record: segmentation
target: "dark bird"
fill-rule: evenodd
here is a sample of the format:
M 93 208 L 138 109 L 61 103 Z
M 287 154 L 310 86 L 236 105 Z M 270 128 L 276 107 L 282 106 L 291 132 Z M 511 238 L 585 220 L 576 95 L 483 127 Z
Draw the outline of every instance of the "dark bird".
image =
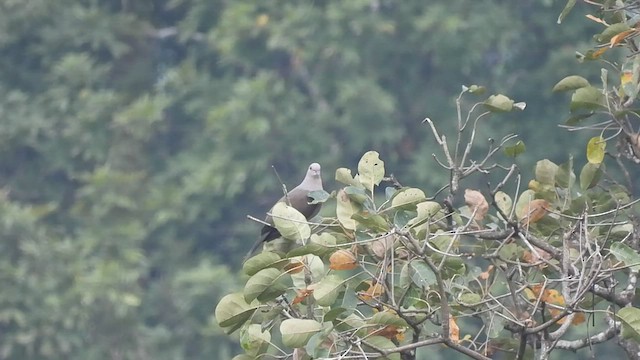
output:
M 310 220 L 320 212 L 321 204 L 309 204 L 310 199 L 308 195 L 313 191 L 323 190 L 321 175 L 321 166 L 317 163 L 312 163 L 308 168 L 306 175 L 300 184 L 290 191 L 277 202 L 283 202 L 287 203 L 305 216 L 306 220 Z M 268 215 L 264 221 L 271 225 L 264 225 L 261 231 L 261 235 L 244 259 L 249 258 L 257 249 L 261 245 L 265 242 L 268 242 L 280 237 L 281 235 L 273 225 L 273 221 L 272 217 Z

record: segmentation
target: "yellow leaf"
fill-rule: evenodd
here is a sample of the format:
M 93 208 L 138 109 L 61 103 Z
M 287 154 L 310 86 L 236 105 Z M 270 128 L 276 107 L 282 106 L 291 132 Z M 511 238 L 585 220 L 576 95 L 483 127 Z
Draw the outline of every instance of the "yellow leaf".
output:
M 524 293 L 527 299 L 531 301 L 538 299 L 536 293 L 532 290 L 528 288 L 525 288 L 524 291 Z
M 592 137 L 589 141 L 587 145 L 587 149 L 586 154 L 589 163 L 596 164 L 600 164 L 604 159 L 606 144 L 605 140 L 600 136 Z
M 558 290 L 552 289 L 547 289 L 544 293 L 541 299 L 541 300 L 551 304 L 562 306 L 566 305 L 565 304 L 565 301 L 563 296 L 562 296 Z
M 266 14 L 260 14 L 256 19 L 256 26 L 260 28 L 264 27 L 268 24 L 269 20 L 269 16 Z
M 385 170 L 384 167 L 384 162 L 379 157 L 379 153 L 375 151 L 368 151 L 363 155 L 358 164 L 358 178 L 361 184 L 368 190 L 373 191 L 374 186 L 378 186 L 384 177 Z
M 621 75 L 621 85 L 627 84 L 628 83 L 632 81 L 633 76 L 633 72 L 631 71 L 623 71 Z

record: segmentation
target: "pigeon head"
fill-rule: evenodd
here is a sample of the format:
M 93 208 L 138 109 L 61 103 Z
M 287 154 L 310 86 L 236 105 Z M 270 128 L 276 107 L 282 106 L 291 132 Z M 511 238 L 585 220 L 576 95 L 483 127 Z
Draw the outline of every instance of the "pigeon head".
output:
M 320 178 L 321 176 L 321 168 L 320 164 L 316 163 L 313 163 L 309 166 L 306 177 Z

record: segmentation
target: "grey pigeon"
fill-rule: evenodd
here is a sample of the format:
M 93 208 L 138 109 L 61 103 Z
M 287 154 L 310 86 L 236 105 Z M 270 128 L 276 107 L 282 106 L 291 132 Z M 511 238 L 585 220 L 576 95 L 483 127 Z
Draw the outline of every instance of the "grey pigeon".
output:
M 278 201 L 287 203 L 304 215 L 307 220 L 311 219 L 319 213 L 322 204 L 309 204 L 310 199 L 308 196 L 309 192 L 323 190 L 321 175 L 321 166 L 317 163 L 312 163 L 308 168 L 306 175 L 302 182 L 290 191 Z M 281 236 L 277 229 L 273 225 L 273 220 L 271 216 L 267 216 L 264 221 L 271 225 L 266 225 L 262 228 L 260 237 L 252 247 L 245 259 L 251 256 L 262 243 L 271 241 Z

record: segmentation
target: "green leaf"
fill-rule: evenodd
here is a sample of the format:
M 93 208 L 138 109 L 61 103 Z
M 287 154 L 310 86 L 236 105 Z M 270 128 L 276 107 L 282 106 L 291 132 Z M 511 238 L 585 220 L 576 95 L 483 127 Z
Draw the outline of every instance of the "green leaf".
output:
M 531 201 L 535 199 L 535 192 L 532 190 L 524 190 L 519 197 L 516 203 L 515 211 L 517 216 L 520 221 L 522 216 L 528 213 L 527 209 L 529 208 Z
M 566 77 L 558 82 L 553 88 L 552 92 L 559 92 L 564 91 L 575 90 L 581 88 L 590 86 L 589 82 L 584 78 L 580 76 L 575 75 L 571 75 Z
M 604 160 L 606 144 L 605 140 L 600 136 L 592 137 L 589 141 L 587 145 L 586 155 L 589 163 L 594 164 L 600 164 Z
M 348 284 L 343 294 L 342 299 L 341 307 L 345 308 L 350 315 L 353 311 L 355 311 L 356 307 L 360 301 L 356 293 L 356 291 L 352 290 L 351 290 L 349 285 Z
M 255 360 L 255 356 L 253 356 L 245 354 L 240 354 L 233 357 L 232 360 Z
M 357 213 L 352 216 L 352 219 L 356 220 L 360 224 L 368 229 L 380 233 L 389 231 L 389 225 L 385 219 L 385 218 L 380 215 L 376 214 L 364 213 Z
M 484 106 L 490 111 L 495 112 L 508 112 L 513 109 L 514 101 L 502 94 L 498 94 L 496 95 L 492 95 L 484 102 Z
M 632 77 L 631 81 L 628 81 L 622 84 L 624 93 L 630 98 L 625 102 L 629 103 L 637 98 L 640 87 L 638 87 L 638 83 L 640 80 L 640 60 L 638 57 L 634 57 L 632 71 Z
M 263 331 L 261 324 L 251 324 L 244 328 L 240 335 L 240 344 L 243 349 L 249 354 L 256 356 L 266 351 L 271 341 L 271 335 L 269 331 Z
M 568 125 L 573 126 L 579 124 L 581 121 L 589 118 L 595 114 L 595 112 L 591 111 L 592 112 L 581 114 L 572 114 L 569 118 L 565 120 L 565 124 Z
M 367 343 L 377 348 L 382 349 L 392 349 L 396 347 L 396 346 L 391 340 L 381 336 L 371 336 L 366 338 L 363 342 L 363 346 L 371 351 L 376 352 L 373 350 L 366 346 Z M 397 360 L 401 360 L 401 357 L 399 353 L 394 353 L 381 358 L 379 359 Z
M 416 204 L 417 215 L 406 224 L 412 228 L 418 227 L 426 223 L 429 219 L 437 214 L 442 208 L 439 203 L 432 201 L 423 201 L 423 202 Z M 416 229 L 419 231 L 420 228 Z
M 359 204 L 363 204 L 367 202 L 369 198 L 366 193 L 365 190 L 360 187 L 350 186 L 348 186 L 344 188 L 344 192 L 348 195 L 351 200 Z
M 324 314 L 323 319 L 324 322 L 331 322 L 338 318 L 340 315 L 348 311 L 348 309 L 342 306 L 337 306 L 339 307 L 334 307 L 330 310 Z
M 397 193 L 398 189 L 394 187 L 386 187 L 385 190 L 385 196 L 386 200 L 389 200 Z
M 596 41 L 602 44 L 610 42 L 613 37 L 618 34 L 631 29 L 631 27 L 625 23 L 621 22 L 619 23 L 611 24 L 600 34 L 595 36 Z
M 544 184 L 551 185 L 555 185 L 556 174 L 559 166 L 547 159 L 537 161 L 535 168 L 535 178 L 539 183 Z
M 329 306 L 333 305 L 339 294 L 339 292 L 343 287 L 343 279 L 339 276 L 334 274 L 330 274 L 322 279 L 320 282 L 311 285 L 311 289 L 313 289 L 313 296 L 319 306 Z
M 515 157 L 525 152 L 526 148 L 525 144 L 522 140 L 518 140 L 514 145 L 504 147 L 504 151 L 505 155 L 511 157 Z
M 498 191 L 495 195 L 495 200 L 498 207 L 506 216 L 509 216 L 513 205 L 513 202 L 509 195 L 502 191 Z
M 391 208 L 397 208 L 410 209 L 416 206 L 417 203 L 424 201 L 426 197 L 425 193 L 421 190 L 416 188 L 403 188 L 396 192 L 391 201 Z
M 343 331 L 356 330 L 356 334 L 359 336 L 363 336 L 367 333 L 367 329 L 366 324 L 360 317 L 353 313 L 344 318 L 336 320 L 334 323 L 338 331 Z
M 253 301 L 254 299 L 258 299 L 260 301 L 265 301 L 273 299 L 282 294 L 286 291 L 287 286 L 281 282 L 282 276 L 282 271 L 274 268 L 268 268 L 261 270 L 250 278 L 245 285 L 244 292 L 244 297 L 247 302 Z
M 326 202 L 330 197 L 331 195 L 327 192 L 324 190 L 317 190 L 309 192 L 307 196 L 312 200 L 307 203 L 312 204 L 317 204 Z
M 587 163 L 583 167 L 580 174 L 580 186 L 582 190 L 587 190 L 592 188 L 597 185 L 603 174 L 603 171 L 604 163 L 598 164 Z
M 640 270 L 640 256 L 637 252 L 627 245 L 621 242 L 617 242 L 612 244 L 609 250 L 611 254 L 615 256 L 617 260 L 624 262 L 626 266 L 629 266 L 632 270 L 636 271 Z
M 504 326 L 506 321 L 500 316 L 494 316 L 491 314 L 485 312 L 485 313 L 480 314 L 480 318 L 483 320 L 486 335 L 491 339 L 497 339 L 501 337 Z
M 568 0 L 565 6 L 561 12 L 557 20 L 557 23 L 560 24 L 569 13 L 572 9 L 576 3 L 576 0 Z
M 246 302 L 243 294 L 239 293 L 233 293 L 223 297 L 216 306 L 215 313 L 215 318 L 218 323 L 218 325 L 224 328 L 229 328 L 227 333 L 231 333 L 243 325 L 251 316 L 258 307 L 253 306 Z
M 326 232 L 324 232 L 320 234 L 312 234 L 310 239 L 310 243 L 319 245 L 323 247 L 331 247 L 336 245 L 337 244 L 337 240 L 335 236 L 330 233 Z
M 452 244 L 454 240 L 454 237 L 450 234 L 441 230 L 438 230 L 435 236 L 430 240 L 437 249 L 441 251 L 446 251 Z
M 326 275 L 325 264 L 319 256 L 311 254 L 308 254 L 303 256 L 292 258 L 292 260 L 298 260 L 306 265 L 305 271 L 290 274 L 290 277 L 293 283 L 293 287 L 297 289 L 301 289 L 306 288 L 308 284 L 309 274 L 311 275 L 311 279 L 315 279 L 317 280 L 322 278 Z M 333 248 L 332 252 L 336 250 Z
M 335 176 L 335 180 L 346 185 L 347 185 L 359 187 L 362 185 L 356 180 L 355 180 L 351 173 L 351 170 L 346 168 L 338 168 L 336 171 Z
M 286 254 L 286 258 L 291 259 L 289 258 L 311 254 L 316 255 L 322 257 L 336 250 L 334 249 L 311 241 L 305 245 L 297 247 L 293 249 Z
M 436 277 L 433 271 L 429 267 L 429 266 L 422 261 L 418 260 L 414 260 L 410 262 L 411 266 L 410 271 L 410 276 L 414 284 L 421 288 L 430 286 L 436 282 Z
M 331 353 L 331 349 L 323 345 L 326 341 L 330 341 L 329 335 L 323 332 L 319 332 L 312 336 L 304 348 L 307 353 L 307 355 L 311 356 L 311 359 L 323 359 L 330 358 Z M 309 359 L 303 356 L 302 359 Z
M 589 49 L 583 54 L 579 52 L 576 52 L 575 57 L 576 55 L 576 58 L 579 62 L 599 60 L 602 54 L 601 52 L 596 52 L 596 49 Z
M 623 338 L 628 339 L 632 339 L 637 342 L 640 342 L 640 309 L 633 307 L 626 307 L 619 310 L 616 315 L 622 322 L 623 326 L 621 334 Z
M 498 253 L 501 259 L 509 260 L 513 260 L 519 258 L 523 251 L 514 241 L 513 243 L 509 243 L 503 246 L 500 249 Z
M 396 227 L 401 228 L 402 228 L 408 224 L 410 220 L 414 219 L 414 212 L 406 210 L 400 210 L 396 212 L 394 216 L 393 223 Z
M 461 305 L 466 306 L 472 306 L 481 302 L 482 298 L 479 294 L 474 293 L 470 292 L 464 292 L 458 296 L 458 301 Z
M 290 348 L 297 348 L 304 347 L 311 337 L 322 330 L 322 324 L 314 320 L 308 319 L 285 319 L 280 325 L 280 332 L 282 336 L 282 341 L 284 345 Z
M 484 86 L 475 85 L 465 86 L 463 84 L 463 91 L 465 91 L 475 95 L 481 95 L 485 93 L 486 89 Z
M 409 327 L 406 321 L 398 316 L 398 315 L 388 311 L 381 311 L 374 314 L 367 322 L 368 324 L 377 325 L 390 325 L 398 327 Z
M 271 211 L 274 225 L 284 239 L 299 241 L 309 238 L 311 231 L 306 218 L 299 211 L 283 202 L 278 202 Z
M 568 161 L 558 167 L 556 173 L 555 177 L 555 181 L 556 185 L 562 188 L 567 189 L 571 189 L 575 183 L 576 177 L 575 173 L 573 171 L 573 159 L 571 156 Z
M 345 229 L 352 230 L 356 230 L 357 222 L 351 217 L 359 211 L 359 207 L 355 203 L 354 204 L 346 193 L 344 189 L 338 190 L 337 198 L 337 202 L 336 215 L 340 223 Z
M 604 107 L 604 96 L 601 90 L 591 86 L 577 89 L 572 96 L 570 104 L 570 110 L 573 112 L 580 109 L 591 110 L 596 110 L 600 108 Z
M 442 208 L 437 202 L 433 201 L 424 201 L 415 206 L 417 213 L 415 217 L 408 222 L 407 225 L 409 228 L 413 229 L 417 232 L 427 229 L 432 218 L 438 214 Z
M 273 252 L 263 252 L 247 260 L 243 265 L 243 269 L 244 273 L 250 276 L 255 275 L 259 271 L 265 268 L 272 267 L 279 262 L 282 258 L 277 254 Z
M 363 155 L 358 164 L 358 181 L 368 190 L 372 192 L 374 187 L 380 184 L 385 175 L 384 162 L 379 157 L 379 153 L 375 151 L 368 151 Z

